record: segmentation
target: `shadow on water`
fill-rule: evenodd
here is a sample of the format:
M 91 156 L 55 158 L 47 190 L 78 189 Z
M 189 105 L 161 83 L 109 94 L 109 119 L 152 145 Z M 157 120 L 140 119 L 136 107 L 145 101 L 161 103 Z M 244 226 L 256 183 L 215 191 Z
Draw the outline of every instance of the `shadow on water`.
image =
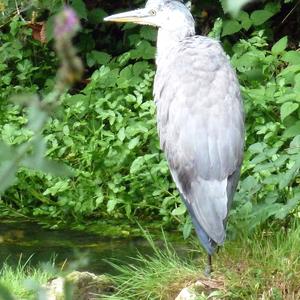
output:
M 63 230 L 55 230 L 46 229 L 35 223 L 27 222 L 18 222 L 0 221 L 0 262 L 6 261 L 11 265 L 16 265 L 21 255 L 24 261 L 31 256 L 31 265 L 34 266 L 41 262 L 46 262 L 55 257 L 55 260 L 58 265 L 62 264 L 65 260 L 70 261 L 78 258 L 78 253 L 88 253 L 89 262 L 85 269 L 92 272 L 99 273 L 114 273 L 114 269 L 104 260 L 110 260 L 117 259 L 124 263 L 132 262 L 132 257 L 136 257 L 139 252 L 145 255 L 153 253 L 153 250 L 145 238 L 116 238 L 103 237 L 99 235 L 87 233 L 81 231 Z M 181 253 L 187 245 L 182 241 L 173 243 L 175 249 L 180 249 Z M 157 240 L 158 245 L 164 242 Z

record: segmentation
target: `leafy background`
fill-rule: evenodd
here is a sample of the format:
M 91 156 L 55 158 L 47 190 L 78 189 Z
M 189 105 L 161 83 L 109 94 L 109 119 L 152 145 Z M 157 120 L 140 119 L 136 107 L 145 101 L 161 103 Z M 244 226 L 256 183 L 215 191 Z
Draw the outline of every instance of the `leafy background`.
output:
M 120 26 L 102 23 L 103 17 L 113 12 L 142 5 L 144 1 L 90 1 L 74 0 L 69 2 L 81 18 L 82 28 L 74 41 L 86 67 L 84 79 L 68 93 L 63 94 L 61 105 L 48 121 L 43 134 L 46 141 L 46 153 L 48 158 L 65 163 L 72 169 L 73 177 L 59 177 L 39 169 L 38 165 L 32 164 L 33 168 L 20 167 L 13 185 L 0 197 L 1 216 L 22 215 L 52 226 L 65 225 L 87 229 L 91 223 L 110 220 L 133 222 L 137 219 L 144 221 L 153 227 L 162 225 L 168 228 L 179 228 L 187 238 L 191 231 L 191 224 L 174 184 L 171 179 L 163 153 L 159 149 L 155 118 L 155 106 L 152 100 L 152 86 L 155 68 L 154 64 L 156 29 L 128 24 Z M 220 39 L 238 74 L 245 104 L 247 136 L 241 181 L 232 212 L 229 226 L 231 235 L 245 234 L 258 227 L 286 226 L 299 216 L 300 123 L 299 119 L 300 85 L 300 54 L 299 50 L 300 22 L 300 9 L 297 1 L 265 1 L 250 3 L 239 14 L 231 9 L 230 2 L 206 0 L 193 3 L 192 9 L 196 19 L 198 32 Z M 0 174 L 3 178 L 5 164 L 10 158 L 7 145 L 16 148 L 32 138 L 32 131 L 26 126 L 28 119 L 25 108 L 9 100 L 11 96 L 23 93 L 45 95 L 51 91 L 55 83 L 55 77 L 58 61 L 53 50 L 53 16 L 62 6 L 62 1 L 19 1 L 18 7 L 8 1 L 0 1 L 1 20 L 0 45 L 0 88 L 1 102 L 0 119 L 1 155 Z

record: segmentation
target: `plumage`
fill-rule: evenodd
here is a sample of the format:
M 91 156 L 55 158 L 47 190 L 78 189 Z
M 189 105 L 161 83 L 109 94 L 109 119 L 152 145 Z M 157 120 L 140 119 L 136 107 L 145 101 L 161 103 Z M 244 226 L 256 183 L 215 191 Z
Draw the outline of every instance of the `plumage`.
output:
M 194 218 L 194 223 L 199 224 L 211 239 L 217 244 L 222 244 L 225 237 L 224 225 L 236 185 L 237 178 L 242 160 L 244 127 L 243 122 L 243 112 L 239 87 L 236 77 L 222 48 L 218 42 L 206 37 L 195 36 L 183 39 L 175 46 L 170 51 L 158 65 L 154 85 L 154 92 L 157 109 L 157 120 L 161 146 L 166 155 L 173 178 L 184 200 L 193 212 Z
M 108 21 L 129 21 L 158 27 L 157 54 L 156 59 L 157 69 L 154 84 L 154 98 L 157 108 L 157 123 L 161 147 L 165 153 L 175 183 L 190 214 L 199 238 L 207 252 L 211 255 L 214 251 L 217 245 L 223 244 L 225 237 L 225 230 L 228 214 L 239 177 L 243 154 L 244 134 L 244 119 L 243 108 L 238 80 L 223 49 L 218 41 L 205 37 L 195 35 L 194 19 L 189 11 L 181 1 L 173 0 L 149 0 L 145 8 L 108 17 Z

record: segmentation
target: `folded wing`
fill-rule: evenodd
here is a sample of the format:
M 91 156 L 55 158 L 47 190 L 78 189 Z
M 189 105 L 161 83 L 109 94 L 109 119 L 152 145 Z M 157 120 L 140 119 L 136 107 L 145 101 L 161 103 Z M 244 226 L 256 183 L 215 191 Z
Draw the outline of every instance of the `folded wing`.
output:
M 189 209 L 192 213 L 193 221 L 202 228 L 209 238 L 218 244 L 223 243 L 225 236 L 224 228 L 230 206 L 238 179 L 242 159 L 244 135 L 244 118 L 238 81 L 221 46 L 214 40 L 203 37 L 194 37 L 182 42 L 179 47 L 174 48 L 165 61 L 157 70 L 154 88 L 155 99 L 157 106 L 158 127 L 161 146 L 165 152 L 173 178 Z

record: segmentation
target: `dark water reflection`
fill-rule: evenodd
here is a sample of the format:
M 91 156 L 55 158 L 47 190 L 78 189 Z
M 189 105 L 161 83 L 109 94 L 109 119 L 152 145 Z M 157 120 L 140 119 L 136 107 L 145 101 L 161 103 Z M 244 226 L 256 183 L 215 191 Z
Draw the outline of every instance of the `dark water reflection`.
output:
M 41 262 L 47 262 L 55 255 L 57 265 L 62 264 L 65 260 L 70 261 L 78 258 L 78 253 L 88 253 L 89 263 L 84 269 L 92 272 L 101 273 L 114 273 L 114 269 L 104 260 L 110 260 L 117 259 L 123 262 L 132 262 L 131 257 L 136 257 L 138 252 L 145 254 L 151 254 L 153 251 L 148 242 L 142 238 L 122 238 L 116 239 L 104 237 L 100 235 L 88 234 L 84 232 L 67 230 L 62 230 L 56 231 L 43 228 L 37 224 L 26 222 L 10 222 L 0 221 L 0 262 L 6 261 L 13 266 L 17 264 L 21 254 L 23 262 L 33 254 L 30 265 L 34 266 Z M 184 253 L 187 246 L 183 241 L 173 243 L 174 248 L 178 249 L 180 253 Z M 157 241 L 158 244 L 163 244 L 163 241 Z

